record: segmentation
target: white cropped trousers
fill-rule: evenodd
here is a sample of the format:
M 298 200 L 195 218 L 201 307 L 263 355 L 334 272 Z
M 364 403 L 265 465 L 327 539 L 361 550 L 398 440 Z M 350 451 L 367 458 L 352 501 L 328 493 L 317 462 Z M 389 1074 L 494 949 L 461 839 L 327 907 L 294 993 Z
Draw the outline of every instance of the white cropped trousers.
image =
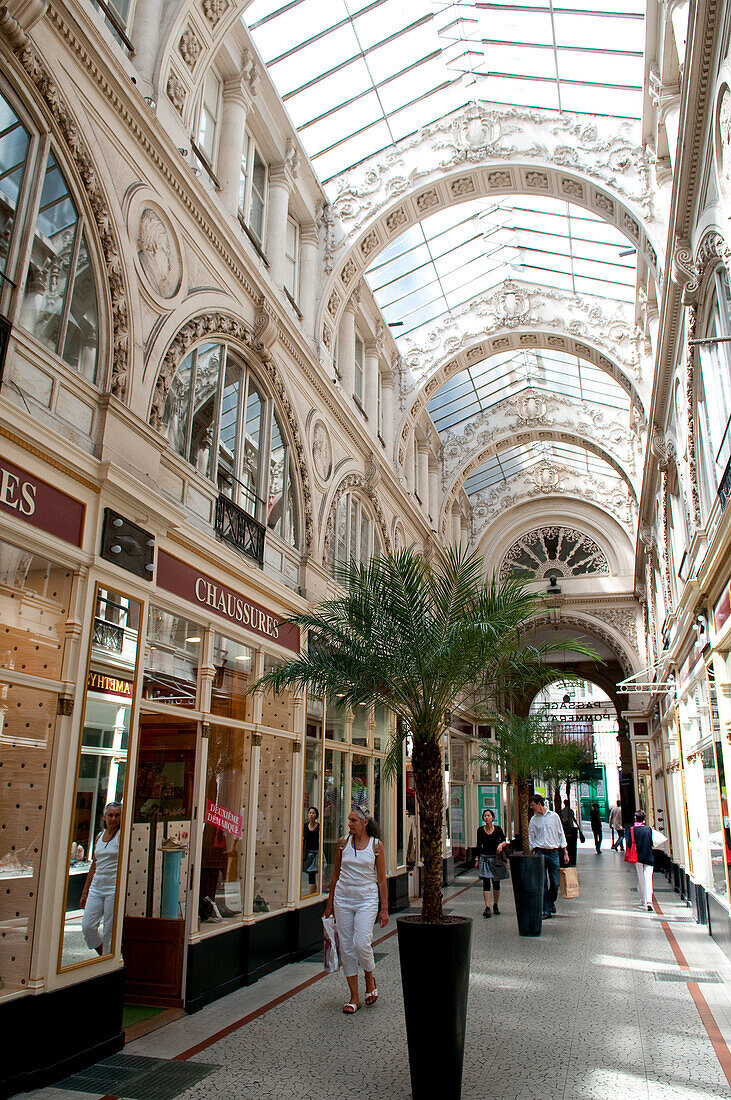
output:
M 115 895 L 114 891 L 110 894 L 100 894 L 95 892 L 92 887 L 88 895 L 82 922 L 82 932 L 87 945 L 91 949 L 95 950 L 102 945 L 104 955 L 110 954 L 111 950 L 112 937 L 114 925 Z M 103 939 L 98 928 L 103 919 Z
M 359 969 L 372 973 L 375 964 L 372 947 L 373 930 L 379 907 L 379 895 L 377 886 L 346 888 L 337 884 L 333 900 L 334 913 L 339 938 L 341 962 L 346 978 L 357 976 Z
M 652 864 L 644 864 L 639 862 L 635 865 L 638 879 L 638 891 L 640 903 L 646 906 L 652 904 L 653 890 L 653 874 L 654 868 Z

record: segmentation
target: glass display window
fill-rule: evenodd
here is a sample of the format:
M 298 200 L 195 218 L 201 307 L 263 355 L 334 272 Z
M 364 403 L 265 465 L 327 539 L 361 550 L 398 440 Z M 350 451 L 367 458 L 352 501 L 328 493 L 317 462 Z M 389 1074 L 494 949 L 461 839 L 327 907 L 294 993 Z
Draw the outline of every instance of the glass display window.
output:
M 351 736 L 352 744 L 361 747 L 367 747 L 368 743 L 369 723 L 370 713 L 368 708 L 360 706 L 356 706 L 352 713 Z
M 294 691 L 286 688 L 277 693 L 266 691 L 262 698 L 262 724 L 271 728 L 286 731 L 294 731 Z M 265 653 L 264 658 L 264 674 L 284 665 L 283 660 Z
M 0 661 L 3 668 L 49 679 L 61 679 L 64 638 L 71 589 L 72 571 L 55 565 L 45 559 L 4 542 L 0 542 Z
M 214 715 L 242 721 L 249 719 L 251 711 L 251 697 L 246 694 L 253 683 L 253 671 L 254 651 L 249 647 L 234 641 L 220 634 L 214 634 L 212 659 L 215 672 L 211 690 L 211 711 Z
M 457 782 L 464 783 L 466 779 L 466 746 L 465 742 L 450 736 L 451 777 L 451 782 Z
M 325 749 L 324 787 L 322 816 L 322 891 L 329 889 L 333 867 L 336 859 L 338 842 L 346 830 L 345 820 L 351 806 L 345 806 L 346 754 L 337 750 Z
M 200 863 L 198 918 L 200 931 L 217 930 L 241 920 L 243 912 L 247 833 L 247 817 L 250 794 L 251 734 L 247 731 L 212 724 L 208 729 L 207 743 L 205 805 L 201 810 L 204 822 Z
M 182 616 L 159 607 L 151 606 L 149 610 L 142 693 L 144 698 L 160 703 L 194 709 L 197 702 L 198 673 L 204 630 L 202 626 Z
M 353 754 L 352 760 L 351 783 L 351 805 L 366 808 L 372 814 L 372 792 L 369 780 L 369 758 L 358 754 Z
M 124 843 L 123 815 L 128 767 L 128 751 L 137 672 L 142 604 L 125 594 L 97 585 L 92 623 L 81 735 L 68 852 L 68 878 L 64 901 L 63 931 L 59 951 L 59 969 L 96 961 L 98 957 L 111 955 L 115 949 L 114 934 L 119 893 L 118 874 L 120 854 Z
M 347 709 L 340 704 L 336 698 L 334 701 L 326 700 L 325 723 L 325 739 L 344 743 L 347 739 L 347 726 L 348 716 Z
M 300 895 L 304 897 L 318 893 L 320 888 L 323 770 L 323 714 L 322 699 L 308 695 L 307 708 L 305 750 L 305 766 L 303 800 L 302 861 Z
M 386 751 L 388 747 L 390 728 L 390 712 L 384 705 L 376 705 L 374 708 L 374 749 L 382 751 Z
M 290 816 L 291 806 L 293 741 L 264 734 L 261 737 L 259 769 L 259 782 L 257 812 L 253 912 L 257 914 L 282 909 L 288 904 L 288 878 L 291 849 L 290 838 Z

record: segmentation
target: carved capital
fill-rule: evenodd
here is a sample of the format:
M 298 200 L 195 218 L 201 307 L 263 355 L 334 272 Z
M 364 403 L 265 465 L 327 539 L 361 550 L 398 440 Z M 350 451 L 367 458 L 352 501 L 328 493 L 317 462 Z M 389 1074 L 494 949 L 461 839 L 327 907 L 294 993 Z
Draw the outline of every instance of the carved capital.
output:
M 681 288 L 683 304 L 688 304 L 696 299 L 700 284 L 699 273 L 693 262 L 693 254 L 689 244 L 684 241 L 676 240 L 672 259 L 671 278 L 674 283 Z

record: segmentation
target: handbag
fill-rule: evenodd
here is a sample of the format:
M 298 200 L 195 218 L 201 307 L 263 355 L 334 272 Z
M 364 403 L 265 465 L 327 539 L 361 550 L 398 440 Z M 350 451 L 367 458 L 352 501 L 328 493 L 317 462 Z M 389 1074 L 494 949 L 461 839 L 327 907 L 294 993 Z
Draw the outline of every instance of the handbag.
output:
M 625 852 L 624 861 L 633 864 L 638 864 L 638 857 L 634 835 L 634 826 L 632 826 L 630 830 L 631 837 L 631 841 Z
M 579 839 L 582 844 L 585 843 L 585 836 L 581 830 L 579 828 L 578 833 Z

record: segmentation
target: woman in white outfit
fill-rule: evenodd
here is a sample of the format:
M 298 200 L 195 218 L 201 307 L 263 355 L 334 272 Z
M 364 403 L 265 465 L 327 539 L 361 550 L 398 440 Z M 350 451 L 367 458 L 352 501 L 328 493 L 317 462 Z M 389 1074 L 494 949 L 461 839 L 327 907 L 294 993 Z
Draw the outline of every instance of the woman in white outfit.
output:
M 80 899 L 80 905 L 84 912 L 82 930 L 87 946 L 101 956 L 111 953 L 119 853 L 119 833 L 121 821 L 121 803 L 113 802 L 106 805 L 103 817 L 105 829 L 97 835 L 94 847 L 94 857 Z M 103 937 L 98 929 L 103 922 Z
M 364 807 L 353 806 L 348 818 L 349 834 L 341 840 L 338 850 L 325 913 L 326 918 L 334 914 L 338 932 L 341 960 L 350 991 L 350 1001 L 343 1006 L 343 1013 L 354 1014 L 361 1007 L 358 988 L 358 971 L 363 968 L 365 978 L 365 1005 L 375 1005 L 378 995 L 374 971 L 374 959 L 372 947 L 373 926 L 377 916 L 381 928 L 388 923 L 387 887 L 383 847 L 377 837 L 377 826 Z

